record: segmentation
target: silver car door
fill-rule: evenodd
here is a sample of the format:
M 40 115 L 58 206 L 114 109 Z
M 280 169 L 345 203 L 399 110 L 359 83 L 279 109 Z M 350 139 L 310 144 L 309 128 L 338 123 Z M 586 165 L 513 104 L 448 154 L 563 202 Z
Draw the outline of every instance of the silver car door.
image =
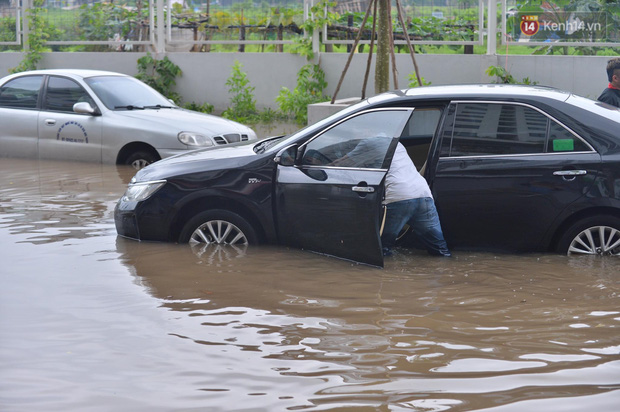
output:
M 39 158 L 73 160 L 101 162 L 102 117 L 94 115 L 75 113 L 73 107 L 75 103 L 86 102 L 95 107 L 95 102 L 84 88 L 72 79 L 56 76 L 50 76 L 43 96 L 42 109 L 39 115 Z
M 38 101 L 44 76 L 40 75 L 30 75 L 12 79 L 0 87 L 0 156 L 7 157 L 21 157 L 36 158 L 38 153 L 37 141 L 38 137 Z

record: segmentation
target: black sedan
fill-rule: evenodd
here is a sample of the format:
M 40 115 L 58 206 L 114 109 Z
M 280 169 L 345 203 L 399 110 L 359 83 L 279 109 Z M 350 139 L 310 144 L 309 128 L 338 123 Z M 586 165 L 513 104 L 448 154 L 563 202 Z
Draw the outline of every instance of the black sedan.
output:
M 361 102 L 292 135 L 210 149 L 199 150 L 160 161 L 138 172 L 114 210 L 118 234 L 140 240 L 228 244 L 279 243 L 379 266 L 383 264 L 380 241 L 384 179 L 397 141 L 402 143 L 432 189 L 447 242 L 452 249 L 525 252 L 556 252 L 573 254 L 620 255 L 620 109 L 547 87 L 503 85 L 426 87 L 386 93 Z M 392 142 L 373 158 L 350 162 L 345 166 L 333 163 L 363 140 L 390 137 Z

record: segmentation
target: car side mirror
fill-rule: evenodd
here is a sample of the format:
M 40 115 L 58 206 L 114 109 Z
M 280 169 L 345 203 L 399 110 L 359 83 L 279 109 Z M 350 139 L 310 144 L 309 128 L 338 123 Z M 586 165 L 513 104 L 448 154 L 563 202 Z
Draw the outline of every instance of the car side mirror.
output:
M 297 144 L 293 144 L 282 149 L 277 153 L 274 159 L 275 163 L 282 166 L 294 166 L 297 157 L 298 149 Z
M 100 114 L 100 113 L 97 109 L 92 107 L 88 102 L 80 102 L 74 104 L 73 109 L 74 112 L 80 114 L 88 114 L 94 116 L 96 116 Z

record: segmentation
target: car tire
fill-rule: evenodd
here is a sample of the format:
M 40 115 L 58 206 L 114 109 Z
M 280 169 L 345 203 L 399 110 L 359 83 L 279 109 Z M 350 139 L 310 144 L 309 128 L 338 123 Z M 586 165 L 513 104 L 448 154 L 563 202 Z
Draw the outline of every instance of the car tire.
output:
M 211 210 L 200 213 L 188 221 L 185 225 L 179 237 L 179 243 L 200 243 L 238 246 L 258 243 L 258 237 L 255 230 L 247 220 L 235 213 L 224 210 Z
M 620 256 L 620 218 L 608 215 L 601 215 L 597 216 L 592 216 L 577 222 L 567 229 L 559 240 L 557 250 L 560 253 L 570 255 L 603 255 Z
M 134 169 L 139 170 L 146 166 L 161 159 L 156 155 L 150 152 L 142 150 L 140 150 L 133 153 L 126 158 L 125 164 L 133 167 Z

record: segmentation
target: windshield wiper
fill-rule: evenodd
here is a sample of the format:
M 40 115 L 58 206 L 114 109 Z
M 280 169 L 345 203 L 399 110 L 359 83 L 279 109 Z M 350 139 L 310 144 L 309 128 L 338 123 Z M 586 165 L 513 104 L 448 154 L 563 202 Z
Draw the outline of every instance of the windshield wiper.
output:
M 151 105 L 143 107 L 146 109 L 170 109 L 175 108 L 174 106 L 162 105 L 158 104 L 156 105 Z
M 144 107 L 131 105 L 128 105 L 124 106 L 115 106 L 114 109 L 118 109 L 135 110 L 144 110 Z

